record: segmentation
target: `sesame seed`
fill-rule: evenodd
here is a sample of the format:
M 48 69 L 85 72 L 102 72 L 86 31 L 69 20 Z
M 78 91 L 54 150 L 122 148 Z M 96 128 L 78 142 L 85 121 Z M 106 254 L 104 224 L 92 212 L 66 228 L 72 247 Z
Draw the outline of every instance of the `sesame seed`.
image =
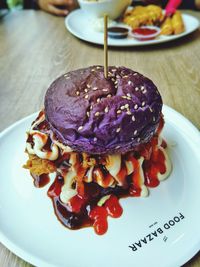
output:
M 145 89 L 141 92 L 144 94 L 148 91 Z
M 125 104 L 125 108 L 129 108 L 129 104 Z
M 87 87 L 86 89 L 83 90 L 87 93 L 88 91 Z
M 96 142 L 97 140 L 97 138 L 95 136 L 93 140 Z
M 104 113 L 108 113 L 108 109 L 109 110 L 107 106 L 104 111 L 106 112 Z
M 110 98 L 111 96 L 111 94 L 109 94 L 108 93 L 107 98 Z
M 116 72 L 116 69 L 112 69 L 113 72 Z
M 120 147 L 121 146 L 116 146 L 116 149 L 119 149 Z
M 129 76 L 128 75 L 124 75 L 123 78 L 128 78 Z
M 83 126 L 80 126 L 78 129 L 78 131 L 82 130 L 83 128 Z
M 127 99 L 128 99 L 127 96 L 121 96 L 122 98 Z
M 133 115 L 132 117 L 132 121 L 135 121 L 135 116 Z
M 87 88 L 91 88 L 92 87 L 88 84 L 87 83 Z
M 86 112 L 86 113 L 89 118 L 90 113 L 88 112 Z
M 143 86 L 141 86 L 141 90 L 144 90 L 146 88 Z
M 150 106 L 149 108 L 150 112 L 153 112 L 153 110 Z
M 122 78 L 118 75 L 116 75 L 116 78 Z
M 135 91 L 138 91 L 140 89 L 137 87 L 135 87 Z
M 88 95 L 85 95 L 85 99 L 89 98 L 88 97 Z
M 76 95 L 80 95 L 80 92 L 78 91 L 76 91 Z
M 115 85 L 115 88 L 118 88 L 118 85 Z
M 128 85 L 132 85 L 133 84 L 132 81 L 129 80 L 128 83 Z
M 128 97 L 125 99 L 130 100 L 131 100 L 131 97 Z
M 64 77 L 67 77 L 68 76 L 67 72 L 65 75 L 64 73 Z
M 133 75 L 135 76 L 139 73 L 135 73 Z
M 131 113 L 129 109 L 126 113 L 126 114 L 131 115 Z
M 90 110 L 94 109 L 93 108 L 92 104 L 90 107 Z
M 99 116 L 100 114 L 101 113 L 97 112 L 96 111 L 95 116 Z
M 94 91 L 98 89 L 97 87 L 93 87 L 92 90 L 94 90 Z
M 114 83 L 114 84 L 118 84 L 118 83 L 117 79 Z
M 115 82 L 115 79 L 113 78 L 110 79 L 114 82 Z
M 129 97 L 131 97 L 130 93 L 125 94 Z
M 95 69 L 91 69 L 91 72 L 95 72 Z
M 153 117 L 153 121 L 155 122 L 155 117 Z
M 120 132 L 121 128 L 117 128 L 116 132 L 118 132 L 116 133 Z
M 121 110 L 117 110 L 117 114 L 120 114 L 122 111 Z
M 146 104 L 144 100 L 142 103 L 142 106 L 146 106 L 144 105 Z
M 109 89 L 106 88 L 102 89 L 102 91 L 107 92 L 108 90 Z
M 96 69 L 101 69 L 101 67 L 99 66 L 97 66 Z
M 137 130 L 135 130 L 134 133 L 135 136 L 137 134 Z
M 125 106 L 121 106 L 120 109 L 123 110 L 125 109 Z
M 137 142 L 140 142 L 140 138 L 137 138 Z
M 100 102 L 100 98 L 98 98 L 97 101 L 98 104 Z
M 138 110 L 138 105 L 136 103 L 134 106 L 135 111 L 137 108 Z

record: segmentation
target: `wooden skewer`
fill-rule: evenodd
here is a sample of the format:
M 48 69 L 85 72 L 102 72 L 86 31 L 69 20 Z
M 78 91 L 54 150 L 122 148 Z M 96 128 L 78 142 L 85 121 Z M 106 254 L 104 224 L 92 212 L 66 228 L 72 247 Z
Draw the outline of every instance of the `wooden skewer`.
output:
M 107 23 L 108 17 L 106 13 L 104 16 L 104 75 L 107 80 L 108 74 L 108 54 L 107 39 L 108 39 L 107 36 L 108 36 L 107 31 Z

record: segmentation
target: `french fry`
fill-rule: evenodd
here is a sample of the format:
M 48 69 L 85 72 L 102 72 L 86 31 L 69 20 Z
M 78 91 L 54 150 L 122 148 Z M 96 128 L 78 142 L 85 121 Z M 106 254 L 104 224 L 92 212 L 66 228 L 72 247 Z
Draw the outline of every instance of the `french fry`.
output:
M 172 17 L 172 23 L 174 34 L 179 34 L 183 32 L 184 32 L 185 29 L 184 24 L 181 13 L 180 11 L 176 11 L 174 15 Z
M 170 17 L 167 17 L 164 21 L 162 25 L 161 26 L 161 34 L 164 35 L 172 35 L 174 31 L 173 29 L 172 22 Z

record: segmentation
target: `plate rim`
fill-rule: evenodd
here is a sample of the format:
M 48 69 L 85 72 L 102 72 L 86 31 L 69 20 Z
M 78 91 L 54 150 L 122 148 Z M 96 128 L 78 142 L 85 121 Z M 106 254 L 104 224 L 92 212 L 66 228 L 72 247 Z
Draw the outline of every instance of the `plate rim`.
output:
M 0 228 L 0 242 L 8 249 L 13 253 L 22 259 L 29 263 L 37 266 L 50 267 L 58 267 L 58 265 L 54 265 L 38 257 L 24 249 L 12 241 L 7 237 L 5 233 L 4 234 Z M 179 266 L 184 264 L 197 254 L 200 249 L 200 235 L 198 235 L 198 239 L 188 248 L 187 253 L 183 254 L 182 254 L 176 258 L 176 262 L 174 262 L 175 266 Z M 180 113 L 172 108 L 166 105 L 163 105 L 163 113 L 173 113 L 182 121 L 179 123 L 183 123 L 182 122 L 189 127 L 194 134 L 200 143 L 200 133 L 197 127 L 185 117 Z M 39 111 L 31 114 L 19 120 L 12 124 L 1 132 L 0 133 L 0 141 L 6 134 L 12 130 L 25 122 L 31 118 L 37 116 L 37 115 Z M 171 121 L 170 118 L 169 121 Z
M 196 17 L 186 13 L 182 12 L 183 17 L 185 17 L 185 18 L 189 17 L 195 20 L 197 25 L 196 26 L 195 28 L 187 32 L 188 31 L 185 31 L 182 33 L 178 35 L 169 36 L 165 36 L 166 39 L 156 40 L 157 39 L 146 41 L 141 42 L 143 43 L 126 43 L 122 44 L 114 43 L 110 44 L 108 40 L 108 46 L 113 47 L 135 47 L 133 46 L 140 47 L 152 45 L 157 45 L 168 42 L 176 40 L 188 35 L 192 33 L 197 30 L 200 26 L 200 22 L 199 21 Z M 70 14 L 65 17 L 65 26 L 68 31 L 73 35 L 79 39 L 86 42 L 98 45 L 103 45 L 103 41 L 101 42 L 96 41 L 89 38 L 86 38 L 75 31 L 72 28 L 69 23 L 70 23 L 70 19 L 74 17 L 72 16 L 79 16 L 82 14 L 84 14 L 84 11 L 80 8 L 68 13 Z

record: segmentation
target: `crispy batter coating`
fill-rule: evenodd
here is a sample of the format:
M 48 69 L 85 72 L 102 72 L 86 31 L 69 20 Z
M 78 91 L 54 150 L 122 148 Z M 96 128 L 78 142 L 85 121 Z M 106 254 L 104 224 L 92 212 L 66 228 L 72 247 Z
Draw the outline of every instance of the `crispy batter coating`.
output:
M 133 28 L 134 29 L 140 26 L 147 25 L 152 25 L 157 24 L 161 22 L 163 18 L 162 10 L 159 6 L 153 5 L 149 5 L 145 7 L 141 6 L 138 6 L 126 12 L 124 17 L 123 22 L 127 24 Z
M 28 154 L 29 158 L 25 165 L 23 165 L 23 168 L 28 169 L 29 169 L 31 173 L 36 175 L 47 174 L 51 173 L 55 171 L 56 171 L 56 167 L 54 163 L 48 160 L 39 158 L 35 155 Z

